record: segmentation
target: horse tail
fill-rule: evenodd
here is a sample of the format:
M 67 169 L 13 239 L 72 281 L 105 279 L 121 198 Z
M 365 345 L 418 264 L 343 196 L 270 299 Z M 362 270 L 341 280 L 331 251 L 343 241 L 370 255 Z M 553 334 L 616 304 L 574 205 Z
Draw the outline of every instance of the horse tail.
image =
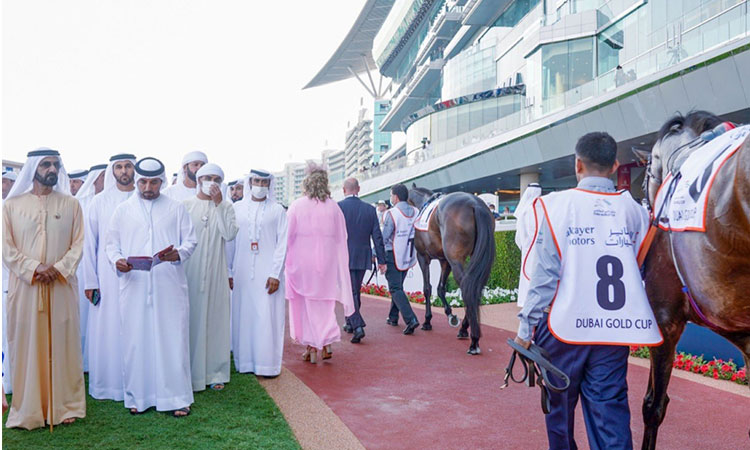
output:
M 472 330 L 479 330 L 479 306 L 481 302 L 483 290 L 487 283 L 490 275 L 495 256 L 494 220 L 488 207 L 480 200 L 473 205 L 475 224 L 475 238 L 474 247 L 470 257 L 469 263 L 460 287 L 466 308 L 467 316 L 470 322 L 469 324 Z

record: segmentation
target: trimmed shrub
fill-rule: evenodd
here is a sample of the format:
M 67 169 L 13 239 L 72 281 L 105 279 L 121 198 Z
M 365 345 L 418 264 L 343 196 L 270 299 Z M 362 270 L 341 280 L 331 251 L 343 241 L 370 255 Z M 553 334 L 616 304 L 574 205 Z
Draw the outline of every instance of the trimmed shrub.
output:
M 521 254 L 520 250 L 515 243 L 515 231 L 503 231 L 495 233 L 496 257 L 490 275 L 488 282 L 487 287 L 491 289 L 499 288 L 512 290 L 518 287 L 521 261 Z M 451 273 L 447 283 L 446 290 L 450 292 L 457 290 L 459 287 Z

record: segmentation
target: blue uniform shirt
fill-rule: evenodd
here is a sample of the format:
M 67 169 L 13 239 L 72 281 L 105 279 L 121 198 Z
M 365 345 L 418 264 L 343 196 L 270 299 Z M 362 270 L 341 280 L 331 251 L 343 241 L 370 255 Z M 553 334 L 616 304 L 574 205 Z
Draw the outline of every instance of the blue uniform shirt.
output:
M 389 215 L 386 210 L 384 220 L 382 232 L 384 243 L 385 250 L 389 251 L 393 250 L 393 238 L 395 230 L 395 224 L 390 214 Z M 402 201 L 397 203 L 394 207 L 400 209 L 405 215 L 409 215 L 414 212 L 410 205 L 406 201 Z
M 546 218 L 542 214 L 540 222 L 537 239 L 532 250 L 537 257 L 537 265 L 532 269 L 527 299 L 525 305 L 518 315 L 520 322 L 517 336 L 526 341 L 530 341 L 532 336 L 532 330 L 542 318 L 544 309 L 551 304 L 560 278 L 561 262 L 553 239 L 548 237 L 549 233 Z M 591 176 L 584 178 L 578 183 L 578 188 L 600 192 L 616 192 L 613 182 L 608 178 Z

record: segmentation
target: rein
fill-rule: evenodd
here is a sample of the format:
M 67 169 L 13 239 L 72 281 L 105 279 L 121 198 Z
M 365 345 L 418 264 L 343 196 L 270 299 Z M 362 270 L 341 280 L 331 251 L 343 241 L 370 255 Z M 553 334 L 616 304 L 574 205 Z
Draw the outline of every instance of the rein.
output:
M 544 414 L 549 414 L 551 406 L 550 395 L 550 391 L 560 393 L 564 391 L 569 387 L 570 383 L 569 377 L 561 370 L 552 364 L 549 360 L 549 354 L 542 348 L 532 343 L 528 349 L 524 348 L 513 340 L 509 338 L 506 342 L 514 349 L 509 362 L 505 370 L 504 383 L 501 387 L 502 390 L 509 385 L 509 379 L 516 383 L 522 383 L 526 382 L 527 386 L 532 387 L 536 384 L 540 387 L 541 393 L 541 406 Z M 517 359 L 520 359 L 523 369 L 523 375 L 520 379 L 516 379 L 513 373 L 513 369 Z M 550 373 L 563 381 L 563 385 L 559 386 L 550 381 Z

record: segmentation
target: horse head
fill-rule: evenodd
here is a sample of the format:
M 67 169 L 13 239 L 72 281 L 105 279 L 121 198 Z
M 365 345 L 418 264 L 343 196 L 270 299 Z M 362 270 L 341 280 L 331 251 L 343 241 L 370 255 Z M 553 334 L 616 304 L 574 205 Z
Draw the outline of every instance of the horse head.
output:
M 668 120 L 659 130 L 656 142 L 652 149 L 644 183 L 644 189 L 648 196 L 649 202 L 653 206 L 657 191 L 667 174 L 678 166 L 689 156 L 689 152 L 683 151 L 689 148 L 691 143 L 705 131 L 710 130 L 724 121 L 708 111 L 690 111 L 686 116 L 678 114 Z
M 409 192 L 408 202 L 413 206 L 419 209 L 431 198 L 434 192 L 426 188 L 417 187 L 415 183 L 412 183 L 412 187 Z

